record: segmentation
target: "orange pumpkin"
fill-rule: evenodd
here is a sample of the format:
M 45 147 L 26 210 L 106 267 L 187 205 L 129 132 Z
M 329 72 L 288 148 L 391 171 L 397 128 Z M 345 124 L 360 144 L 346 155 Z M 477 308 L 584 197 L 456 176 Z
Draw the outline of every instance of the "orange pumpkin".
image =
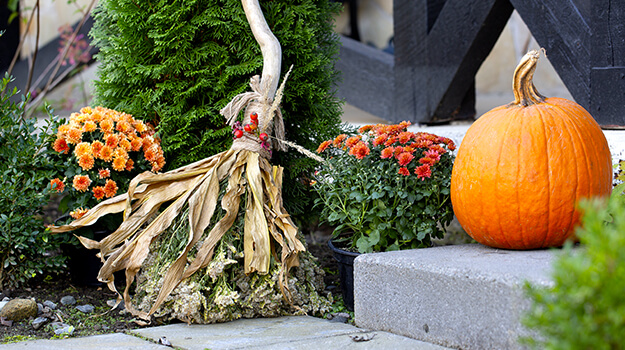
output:
M 579 214 L 575 207 L 581 198 L 610 195 L 612 185 L 611 156 L 607 141 L 599 126 L 587 111 L 575 102 L 561 98 L 546 98 L 538 93 L 532 81 L 539 55 L 538 51 L 531 51 L 523 57 L 515 71 L 513 85 L 515 101 L 507 105 L 495 108 L 481 116 L 468 130 L 459 148 L 452 172 L 451 187 L 451 198 L 454 211 L 461 225 L 471 237 L 482 244 L 498 248 L 513 249 L 530 249 L 559 246 L 574 235 L 574 228 L 578 222 Z

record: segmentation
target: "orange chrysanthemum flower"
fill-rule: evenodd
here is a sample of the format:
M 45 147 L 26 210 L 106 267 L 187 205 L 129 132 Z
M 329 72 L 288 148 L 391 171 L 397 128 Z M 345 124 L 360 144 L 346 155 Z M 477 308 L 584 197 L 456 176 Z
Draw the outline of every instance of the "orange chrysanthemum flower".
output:
M 77 191 L 84 192 L 87 190 L 91 183 L 91 180 L 88 175 L 75 175 L 73 178 L 73 188 L 77 190 Z
M 414 158 L 414 156 L 410 153 L 406 152 L 402 152 L 398 157 L 398 164 L 403 167 L 409 164 Z
M 106 169 L 99 169 L 98 174 L 100 179 L 104 179 L 110 177 L 110 171 L 107 167 Z
M 118 189 L 116 182 L 110 179 L 108 179 L 104 187 L 105 195 L 108 198 L 115 196 Z
M 128 159 L 121 156 L 115 156 L 113 160 L 112 165 L 113 169 L 117 171 L 123 171 L 125 168 L 127 160 Z
M 333 146 L 337 148 L 341 148 L 342 147 L 342 143 L 347 137 L 347 135 L 345 134 L 340 134 L 342 135 L 338 135 L 333 141 Z
M 76 147 L 74 151 L 75 156 L 78 158 L 82 157 L 86 155 L 92 155 L 92 147 L 90 143 L 86 142 L 80 142 L 80 143 L 76 145 Z
M 82 130 L 77 128 L 70 128 L 67 134 L 66 142 L 70 144 L 77 144 L 81 142 L 82 140 Z
M 327 149 L 332 143 L 332 140 L 328 140 L 321 143 L 316 151 L 317 153 L 321 153 Z
M 397 157 L 402 153 L 404 152 L 404 148 L 400 146 L 396 146 L 398 147 L 395 147 L 394 151 L 394 155 Z
M 133 125 L 135 129 L 138 133 L 143 133 L 148 130 L 146 126 L 142 121 L 138 120 L 134 122 Z
M 83 126 L 83 131 L 86 132 L 91 132 L 96 130 L 97 128 L 97 126 L 95 122 L 91 120 L 86 120 Z
M 76 220 L 79 219 L 85 215 L 88 211 L 88 209 L 79 208 L 74 211 L 71 211 L 70 214 L 71 217 Z
M 386 159 L 391 158 L 394 154 L 394 148 L 392 147 L 388 147 L 384 149 L 383 149 L 381 153 L 381 157 L 382 159 Z
M 351 148 L 357 145 L 360 141 L 360 136 L 353 136 L 346 139 L 345 144 L 348 148 Z
M 105 196 L 105 191 L 104 187 L 100 186 L 97 186 L 92 189 L 92 190 L 94 198 L 96 198 L 98 201 L 104 198 Z
M 89 106 L 85 106 L 80 109 L 80 113 L 91 114 L 93 111 L 93 109 Z
M 131 150 L 134 151 L 138 151 L 141 149 L 143 141 L 141 138 L 137 137 L 135 137 L 131 142 Z
M 119 142 L 119 140 L 118 136 L 114 134 L 109 134 L 111 135 L 106 136 L 105 145 L 113 149 L 117 147 Z
M 432 141 L 424 139 L 419 139 L 414 143 L 411 145 L 415 148 L 427 148 L 431 146 L 432 145 Z
M 91 145 L 92 153 L 95 159 L 96 158 L 101 158 L 100 153 L 103 147 L 104 146 L 102 142 L 98 141 L 94 141 Z
M 131 171 L 134 167 L 134 161 L 132 159 L 128 159 L 126 162 L 125 169 L 127 171 Z
M 125 138 L 124 138 L 119 142 L 119 146 L 125 150 L 127 152 L 132 150 L 131 142 L 129 141 Z
M 401 144 L 405 144 L 409 142 L 412 138 L 413 137 L 413 133 L 409 132 L 405 131 L 407 132 L 401 132 L 398 136 L 398 140 Z
M 53 148 L 56 152 L 67 154 L 68 154 L 70 149 L 66 141 L 62 138 L 57 138 L 54 143 Z
M 364 142 L 360 141 L 356 145 L 352 147 L 349 153 L 349 154 L 353 155 L 358 159 L 362 159 L 370 153 L 370 149 L 368 147 Z
M 147 136 L 142 139 L 142 146 L 144 150 L 144 151 L 148 149 L 153 145 L 154 141 L 154 140 L 151 136 Z
M 164 166 L 166 162 L 164 156 L 160 155 L 157 158 L 156 162 L 152 163 L 152 172 L 157 172 L 161 170 Z
M 112 160 L 113 158 L 113 149 L 105 145 L 103 145 L 99 153 L 99 157 L 103 160 L 108 162 Z
M 65 138 L 71 127 L 68 125 L 67 124 L 59 126 L 57 133 L 57 137 L 60 138 Z
M 118 122 L 116 126 L 116 130 L 120 132 L 125 134 L 134 131 L 130 123 L 129 122 L 125 120 L 122 120 Z
M 400 174 L 406 176 L 410 175 L 410 174 L 409 170 L 405 167 L 401 167 L 398 172 L 398 174 Z
M 144 149 L 144 155 L 146 159 L 150 162 L 152 162 L 156 161 L 158 155 L 157 152 L 157 147 L 154 145 L 146 149 Z
M 431 177 L 431 169 L 430 165 L 426 164 L 425 164 L 421 166 L 420 166 L 415 169 L 415 173 L 419 179 L 424 180 L 427 178 Z
M 101 121 L 103 119 L 103 115 L 98 107 L 96 107 L 96 109 L 92 111 L 91 116 L 91 120 L 97 123 Z
M 86 171 L 91 169 L 94 165 L 94 157 L 88 154 L 84 154 L 78 158 L 78 163 L 81 168 Z
M 55 178 L 50 181 L 50 189 L 60 193 L 61 192 L 63 192 L 65 188 L 65 183 L 64 185 L 63 181 L 58 178 Z
M 113 120 L 109 119 L 110 118 L 106 118 L 100 121 L 100 129 L 105 133 L 109 133 L 113 131 L 114 124 Z

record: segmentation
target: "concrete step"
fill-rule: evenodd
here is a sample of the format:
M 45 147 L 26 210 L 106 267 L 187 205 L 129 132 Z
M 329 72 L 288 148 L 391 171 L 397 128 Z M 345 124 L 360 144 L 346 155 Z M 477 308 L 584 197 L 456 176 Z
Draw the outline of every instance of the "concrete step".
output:
M 519 349 L 518 336 L 530 334 L 520 323 L 520 316 L 530 305 L 523 293 L 522 287 L 525 281 L 546 286 L 552 283 L 550 277 L 551 265 L 556 253 L 552 250 L 510 251 L 491 248 L 478 244 L 467 244 L 423 249 L 360 255 L 354 262 L 354 275 L 355 322 L 358 327 L 389 332 L 447 347 L 465 349 Z

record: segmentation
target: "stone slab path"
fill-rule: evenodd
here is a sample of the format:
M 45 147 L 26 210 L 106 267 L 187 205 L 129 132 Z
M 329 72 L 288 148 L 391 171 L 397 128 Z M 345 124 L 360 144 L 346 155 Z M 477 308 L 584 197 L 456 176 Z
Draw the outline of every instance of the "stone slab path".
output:
M 350 325 L 307 316 L 291 316 L 275 318 L 255 319 L 245 319 L 226 323 L 207 325 L 197 325 L 177 324 L 132 330 L 135 336 L 126 334 L 111 334 L 60 340 L 39 340 L 0 345 L 1 350 L 26 349 L 57 350 L 102 349 L 136 349 L 140 350 L 167 349 L 171 347 L 159 345 L 158 341 L 163 337 L 175 348 L 188 350 L 251 349 L 300 349 L 304 350 L 319 349 L 363 350 L 382 349 L 442 350 L 446 348 L 405 337 L 381 331 L 369 331 Z

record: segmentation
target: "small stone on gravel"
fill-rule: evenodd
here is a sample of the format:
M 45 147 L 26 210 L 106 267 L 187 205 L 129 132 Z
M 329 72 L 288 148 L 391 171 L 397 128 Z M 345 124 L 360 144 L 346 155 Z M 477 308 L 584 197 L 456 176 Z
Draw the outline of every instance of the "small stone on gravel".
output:
M 114 307 L 117 301 L 113 299 L 107 301 L 107 305 L 112 308 L 113 307 Z M 123 301 L 122 300 L 118 306 L 117 304 L 116 310 L 124 310 L 125 308 L 125 306 Z
M 38 310 L 38 314 L 42 314 L 44 309 L 44 308 L 43 304 L 39 303 L 37 303 Z
M 55 310 L 57 306 L 57 304 L 49 300 L 47 300 L 43 302 L 43 305 L 51 309 L 51 310 Z
M 35 330 L 39 329 L 42 326 L 49 321 L 49 319 L 45 317 L 38 317 L 32 321 L 32 325 Z
M 8 303 L 8 299 L 7 301 L 1 301 L 0 304 L 0 310 L 2 310 L 2 308 Z
M 90 313 L 94 311 L 95 310 L 94 306 L 87 304 L 86 305 L 82 305 L 76 306 L 77 307 L 75 308 L 84 313 Z
M 72 305 L 76 304 L 76 301 L 74 297 L 70 295 L 69 295 L 61 298 L 61 304 L 66 305 Z
M 50 324 L 56 335 L 65 334 L 67 334 L 72 335 L 74 331 L 74 327 L 64 323 L 58 322 L 54 322 Z

